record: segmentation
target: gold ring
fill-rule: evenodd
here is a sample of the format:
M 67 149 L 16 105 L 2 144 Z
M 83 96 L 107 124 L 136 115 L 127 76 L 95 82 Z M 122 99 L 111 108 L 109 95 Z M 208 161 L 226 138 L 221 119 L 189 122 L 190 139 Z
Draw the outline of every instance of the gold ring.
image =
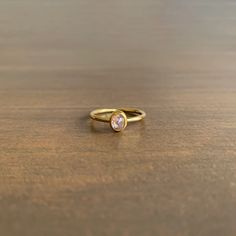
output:
M 121 108 L 117 109 L 99 109 L 93 110 L 90 114 L 90 118 L 97 121 L 109 123 L 111 127 L 114 131 L 119 132 L 125 129 L 127 125 L 128 122 L 134 122 L 139 121 L 145 118 L 146 114 L 145 112 L 139 109 L 131 108 Z

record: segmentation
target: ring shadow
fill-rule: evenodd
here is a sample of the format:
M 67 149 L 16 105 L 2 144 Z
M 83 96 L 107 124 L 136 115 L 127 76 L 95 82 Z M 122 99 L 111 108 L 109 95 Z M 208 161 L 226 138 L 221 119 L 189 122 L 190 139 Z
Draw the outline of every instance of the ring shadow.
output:
M 76 125 L 78 127 L 83 127 L 84 130 L 85 126 L 86 123 L 86 130 L 90 131 L 92 133 L 98 133 L 96 134 L 103 133 L 110 133 L 111 131 L 111 129 L 108 123 L 98 122 L 95 121 L 89 118 L 88 115 L 83 115 L 85 116 L 81 116 L 78 120 L 77 118 Z

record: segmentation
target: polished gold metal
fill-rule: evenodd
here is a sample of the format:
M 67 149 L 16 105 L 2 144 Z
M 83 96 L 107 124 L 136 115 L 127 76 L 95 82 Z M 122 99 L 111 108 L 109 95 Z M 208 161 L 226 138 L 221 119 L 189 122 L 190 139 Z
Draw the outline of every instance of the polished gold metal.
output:
M 97 121 L 109 123 L 111 127 L 114 131 L 119 132 L 125 129 L 127 125 L 128 124 L 126 123 L 139 121 L 145 118 L 146 114 L 145 112 L 139 109 L 133 108 L 121 108 L 117 109 L 99 109 L 93 110 L 90 114 L 90 118 Z M 117 117 L 122 121 L 120 125 L 117 125 L 120 127 L 116 127 L 116 125 L 114 125 L 114 119 L 118 118 Z

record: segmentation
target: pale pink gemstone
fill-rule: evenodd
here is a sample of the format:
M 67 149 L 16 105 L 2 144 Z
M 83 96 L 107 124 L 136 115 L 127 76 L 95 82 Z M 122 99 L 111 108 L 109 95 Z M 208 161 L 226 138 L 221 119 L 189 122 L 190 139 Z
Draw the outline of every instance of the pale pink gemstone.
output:
M 114 114 L 113 116 L 112 114 L 111 121 L 111 125 L 113 129 L 113 130 L 118 131 L 122 131 L 120 130 L 124 129 L 125 125 L 125 119 L 123 115 L 124 114 Z

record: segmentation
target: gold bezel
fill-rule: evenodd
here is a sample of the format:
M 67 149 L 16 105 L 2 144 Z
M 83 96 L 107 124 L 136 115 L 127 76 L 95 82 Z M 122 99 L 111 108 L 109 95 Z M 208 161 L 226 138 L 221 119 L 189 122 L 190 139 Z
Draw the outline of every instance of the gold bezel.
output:
M 114 111 L 111 115 L 110 120 L 110 126 L 112 129 L 113 130 L 116 132 L 120 132 L 124 130 L 126 128 L 128 121 L 127 122 L 127 117 L 125 113 L 126 112 L 124 112 L 120 110 L 118 110 Z M 122 115 L 124 118 L 124 123 L 125 121 L 123 128 L 121 130 L 117 130 L 112 127 L 112 117 L 116 115 Z

